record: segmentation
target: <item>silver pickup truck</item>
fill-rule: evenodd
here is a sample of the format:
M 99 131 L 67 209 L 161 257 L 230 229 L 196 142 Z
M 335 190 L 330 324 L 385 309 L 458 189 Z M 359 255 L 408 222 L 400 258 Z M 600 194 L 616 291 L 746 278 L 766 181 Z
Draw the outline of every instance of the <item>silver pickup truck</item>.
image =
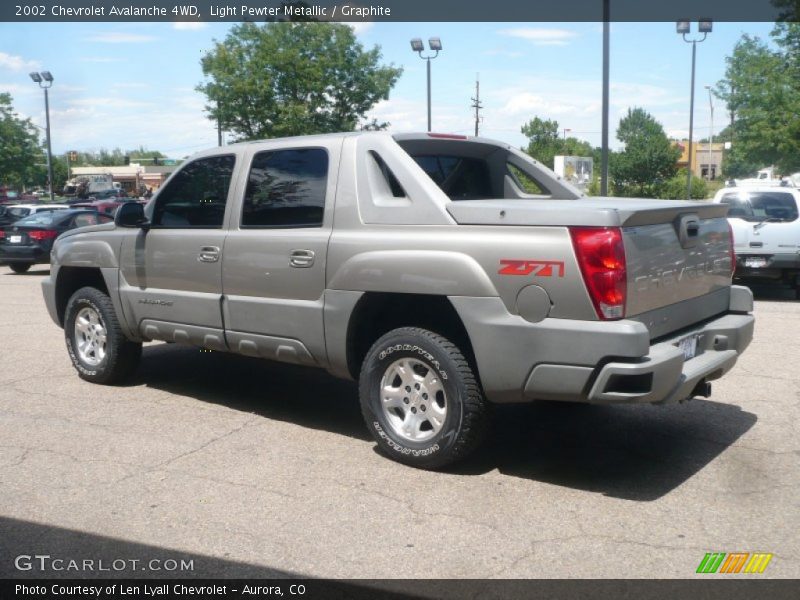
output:
M 64 329 L 69 356 L 82 379 L 112 385 L 135 371 L 144 341 L 161 340 L 326 369 L 334 376 L 357 380 L 364 419 L 379 446 L 390 458 L 419 467 L 439 468 L 463 457 L 478 445 L 486 425 L 488 404 L 547 400 L 592 403 L 669 403 L 710 394 L 710 382 L 729 371 L 753 337 L 752 296 L 748 289 L 731 285 L 734 257 L 724 204 L 586 197 L 536 161 L 507 144 L 480 138 L 432 134 L 395 135 L 369 132 L 292 138 L 231 145 L 199 153 L 177 170 L 147 206 L 123 204 L 114 223 L 68 232 L 58 239 L 52 251 L 51 274 L 42 287 L 52 319 Z

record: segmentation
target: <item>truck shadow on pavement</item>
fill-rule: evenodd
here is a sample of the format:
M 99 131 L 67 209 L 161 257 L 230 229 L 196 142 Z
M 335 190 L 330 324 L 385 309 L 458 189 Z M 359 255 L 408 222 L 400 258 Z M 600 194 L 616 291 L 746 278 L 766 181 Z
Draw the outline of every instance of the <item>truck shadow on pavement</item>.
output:
M 735 442 L 757 422 L 757 416 L 727 403 L 697 400 L 678 405 L 658 406 L 599 406 L 552 402 L 524 405 L 496 407 L 492 431 L 482 452 L 457 472 L 480 473 L 493 469 L 507 475 L 598 493 L 617 498 L 643 502 L 656 500 L 684 483 L 710 463 Z
M 470 459 L 446 471 L 451 475 L 480 475 L 495 470 L 506 475 L 637 501 L 654 501 L 684 483 L 728 448 L 755 424 L 758 418 L 719 397 L 719 401 L 695 400 L 685 404 L 664 406 L 599 406 L 548 402 L 494 407 L 491 431 L 485 443 Z M 323 371 L 170 344 L 159 344 L 145 347 L 142 362 L 134 383 L 313 429 L 322 430 L 361 440 L 370 440 L 360 412 L 356 384 L 334 378 Z

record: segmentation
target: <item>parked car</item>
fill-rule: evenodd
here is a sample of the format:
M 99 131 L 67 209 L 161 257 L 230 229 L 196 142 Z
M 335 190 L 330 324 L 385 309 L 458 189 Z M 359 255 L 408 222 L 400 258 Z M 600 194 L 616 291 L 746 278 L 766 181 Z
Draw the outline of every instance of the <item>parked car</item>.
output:
M 143 341 L 160 340 L 327 369 L 332 375 L 358 380 L 362 415 L 379 448 L 389 457 L 421 468 L 439 468 L 463 458 L 479 444 L 491 403 L 550 401 L 645 404 L 675 403 L 711 393 L 711 382 L 728 372 L 751 341 L 754 327 L 752 292 L 731 284 L 734 256 L 725 207 L 713 203 L 623 198 L 591 198 L 515 147 L 488 139 L 446 135 L 364 132 L 281 139 L 230 145 L 201 153 L 184 162 L 146 206 L 126 202 L 117 211 L 114 224 L 64 233 L 53 248 L 50 277 L 41 284 L 51 318 L 63 329 L 68 353 L 79 376 L 98 385 L 120 382 L 137 368 Z
M 0 205 L 15 204 L 19 202 L 20 196 L 18 192 L 4 188 L 0 188 Z
M 8 264 L 15 273 L 24 273 L 34 264 L 49 263 L 51 249 L 56 238 L 63 233 L 76 228 L 112 222 L 112 217 L 92 210 L 80 209 L 66 209 L 54 211 L 43 211 L 32 214 L 0 229 L 0 264 Z
M 794 187 L 769 185 L 750 185 L 743 187 L 727 187 L 718 191 L 713 202 L 729 205 L 727 216 L 732 229 L 737 260 L 735 278 L 741 282 L 769 280 L 782 283 L 793 288 L 798 300 L 800 297 L 800 190 Z
M 70 208 L 65 204 L 17 204 L 3 207 L 4 209 L 0 215 L 0 226 L 4 226 L 12 223 L 24 217 L 41 212 L 51 212 L 57 210 L 62 210 Z

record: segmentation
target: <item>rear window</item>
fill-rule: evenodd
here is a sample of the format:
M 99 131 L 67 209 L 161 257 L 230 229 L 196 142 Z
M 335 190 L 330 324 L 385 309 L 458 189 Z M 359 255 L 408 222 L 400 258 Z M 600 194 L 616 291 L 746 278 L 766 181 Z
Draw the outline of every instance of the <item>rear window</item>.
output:
M 490 170 L 487 161 L 477 158 L 442 155 L 411 155 L 417 163 L 451 200 L 462 200 L 485 199 L 493 198 Z
M 14 218 L 19 219 L 28 215 L 31 211 L 31 209 L 24 207 L 13 207 L 7 209 L 7 213 Z
M 64 218 L 55 211 L 51 211 L 49 212 L 41 212 L 30 215 L 19 220 L 14 225 L 35 226 L 51 226 L 57 218 Z
M 728 217 L 740 218 L 747 221 L 758 222 L 768 220 L 776 222 L 789 222 L 798 219 L 798 208 L 793 194 L 785 192 L 762 192 L 740 191 L 733 193 L 725 194 L 721 199 L 721 203 L 729 205 Z

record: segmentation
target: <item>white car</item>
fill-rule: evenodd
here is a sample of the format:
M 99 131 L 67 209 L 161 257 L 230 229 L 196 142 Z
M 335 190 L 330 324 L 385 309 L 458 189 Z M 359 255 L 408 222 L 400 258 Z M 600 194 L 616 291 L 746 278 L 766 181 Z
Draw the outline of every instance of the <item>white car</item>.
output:
M 2 216 L 4 220 L 10 223 L 27 216 L 41 212 L 46 212 L 71 208 L 65 204 L 17 204 L 6 206 Z
M 713 201 L 729 205 L 728 218 L 734 237 L 734 248 L 737 258 L 735 277 L 739 279 L 770 279 L 782 282 L 794 288 L 798 299 L 800 298 L 800 191 L 795 187 L 767 185 L 758 186 L 751 185 L 744 187 L 726 187 L 717 192 Z

